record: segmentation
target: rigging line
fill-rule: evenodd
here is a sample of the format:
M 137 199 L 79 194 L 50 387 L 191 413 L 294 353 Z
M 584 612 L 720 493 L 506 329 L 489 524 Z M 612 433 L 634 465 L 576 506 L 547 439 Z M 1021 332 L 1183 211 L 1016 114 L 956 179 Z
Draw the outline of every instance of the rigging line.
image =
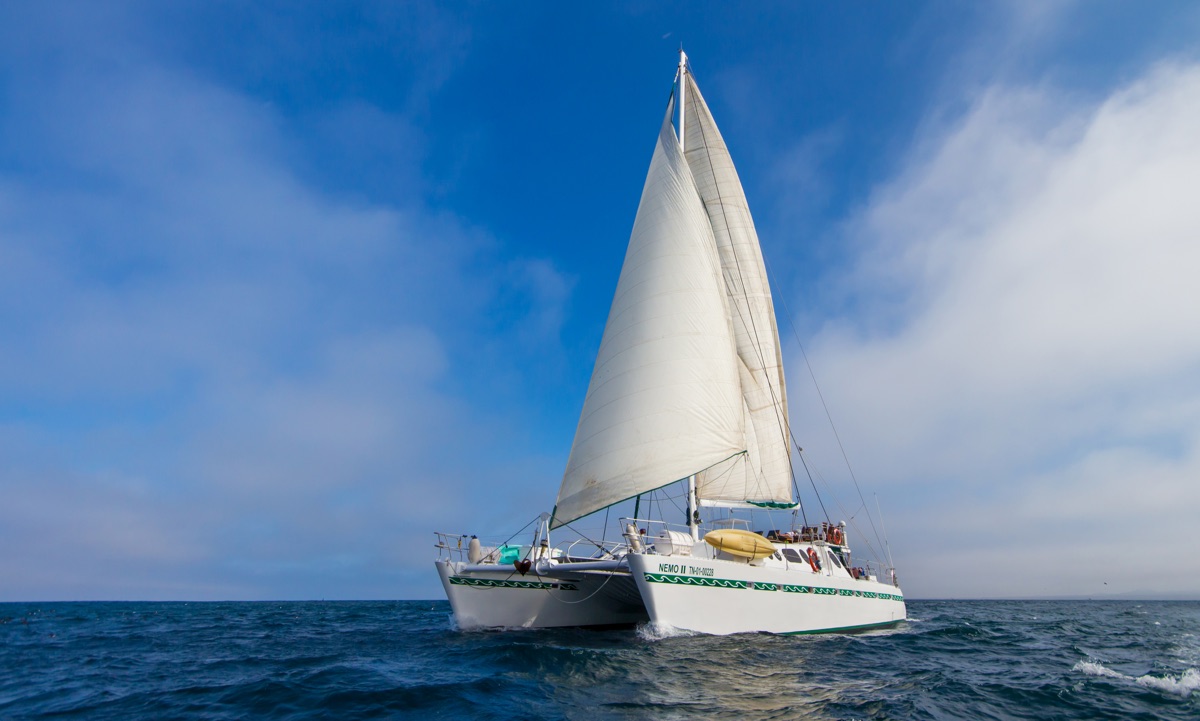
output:
M 849 511 L 845 505 L 840 500 L 833 490 L 833 486 L 828 479 L 824 477 L 820 470 L 814 467 L 814 476 L 826 490 L 840 511 L 843 517 L 852 520 L 856 518 L 859 511 L 865 509 L 861 503 L 854 511 Z
M 820 504 L 822 511 L 826 518 L 827 522 L 830 522 L 829 514 L 818 491 L 810 469 L 809 468 L 802 451 L 798 446 L 797 448 L 797 455 L 799 456 L 808 476 L 819 504 Z
M 745 279 L 736 250 L 726 211 L 725 202 L 721 192 L 708 141 L 704 123 L 697 123 L 704 146 L 709 168 L 713 178 L 713 187 L 717 197 L 729 242 L 730 252 L 734 260 L 734 264 L 741 287 L 741 293 L 749 312 L 750 300 L 746 290 Z M 754 347 L 766 384 L 771 396 L 780 433 L 781 440 L 787 449 L 788 437 L 792 435 L 789 421 L 785 418 L 786 410 L 781 403 L 772 382 L 771 375 L 767 372 L 765 359 L 763 355 L 761 342 L 753 313 L 750 313 L 750 329 L 754 339 Z M 693 112 L 698 115 L 700 111 L 699 104 L 695 98 L 699 95 L 697 86 L 696 91 L 691 94 L 691 98 L 685 98 L 685 103 L 689 100 L 695 107 Z M 794 482 L 795 470 L 790 461 L 789 451 L 789 472 Z M 779 367 L 782 372 L 782 359 L 779 357 Z M 753 221 L 751 217 L 750 222 L 753 228 Z M 769 278 L 768 280 L 768 295 L 769 293 Z M 686 127 L 682 131 L 686 134 Z M 757 254 L 762 257 L 761 251 Z M 777 346 L 776 353 L 780 352 Z M 710 119 L 712 114 L 707 114 Z M 739 307 L 739 316 L 741 312 Z
M 604 553 L 608 557 L 612 558 L 612 552 L 605 548 L 603 539 L 598 543 L 591 537 L 579 529 L 572 527 L 570 523 L 564 523 L 558 528 L 563 528 L 570 529 L 575 535 L 580 536 L 580 541 L 586 541 L 599 549 L 600 553 Z M 605 532 L 607 534 L 608 516 L 605 512 Z
M 509 542 L 525 530 L 535 522 L 540 521 L 542 516 L 540 515 L 536 517 L 519 530 L 513 534 L 500 545 L 507 546 Z M 511 578 L 516 572 L 515 567 L 514 570 L 509 572 L 509 575 L 505 578 Z M 499 556 L 497 552 L 497 561 Z M 525 556 L 528 557 L 528 552 Z
M 864 533 L 862 528 L 855 520 L 858 510 L 863 510 L 861 505 L 853 514 L 849 512 L 832 492 L 829 483 L 818 470 L 815 475 L 828 490 L 835 503 L 842 512 L 843 516 L 848 519 L 848 524 L 861 538 L 867 549 L 877 561 L 882 562 L 884 559 L 879 550 L 872 544 L 868 535 Z
M 800 494 L 797 481 L 794 473 L 793 472 L 792 477 L 793 488 L 797 499 L 800 500 Z M 798 507 L 804 522 L 803 525 L 807 527 L 808 523 L 807 518 L 803 502 Z M 795 516 L 795 512 L 793 512 L 793 517 Z M 820 500 L 818 495 L 818 501 Z
M 864 531 L 865 529 L 857 522 L 852 519 L 847 524 L 855 533 L 859 537 L 869 553 L 877 562 L 882 563 L 886 560 L 881 551 L 881 549 L 877 549 L 871 541 L 869 536 Z
M 606 512 L 604 524 L 602 528 L 602 538 L 601 543 L 602 547 L 606 540 L 607 530 L 609 522 L 609 515 L 612 507 L 611 505 L 605 508 L 605 514 Z
M 809 472 L 810 485 L 812 483 L 814 492 L 817 496 L 822 508 L 822 512 L 826 512 L 826 522 L 832 522 L 826 511 L 819 492 L 813 480 L 811 472 Z M 833 490 L 818 473 L 818 477 L 820 477 L 831 497 L 837 502 L 836 496 L 833 492 Z M 802 455 L 803 451 L 793 433 L 791 439 L 796 448 L 798 453 Z M 808 470 L 806 463 L 806 473 Z
M 758 340 L 757 334 L 755 332 L 755 350 L 758 355 L 758 360 L 764 367 L 763 375 L 767 378 L 767 385 L 770 392 L 773 405 L 777 410 L 776 415 L 780 433 L 786 446 L 789 436 L 798 449 L 799 445 L 791 431 L 790 425 L 790 421 L 780 419 L 781 414 L 778 409 L 782 406 L 775 393 L 769 377 L 765 370 L 765 363 Z M 789 473 L 795 486 L 795 470 L 791 463 L 790 456 L 790 446 L 789 449 Z M 745 324 L 745 319 L 742 315 L 742 310 L 734 303 L 739 315 Z M 753 326 L 753 315 L 750 316 L 751 325 Z M 762 478 L 761 473 L 759 478 Z
M 612 572 L 608 576 L 599 587 L 585 598 L 572 601 L 565 600 L 558 597 L 552 593 L 553 589 L 547 587 L 545 591 L 550 594 L 550 597 L 564 604 L 571 605 L 582 603 L 590 599 L 600 592 L 618 573 Z M 539 574 L 537 578 L 543 578 Z
M 724 481 L 716 495 L 720 497 L 729 498 L 725 491 L 733 477 L 733 470 L 737 462 L 736 459 L 727 469 L 712 479 L 705 479 L 703 485 L 709 487 L 724 478 Z M 746 454 L 739 454 L 743 460 L 746 460 Z M 697 487 L 698 494 L 701 486 L 698 482 Z M 714 494 L 705 494 L 708 496 Z M 734 458 L 738 458 L 736 455 Z M 701 474 L 695 474 L 698 476 Z
M 611 553 L 600 544 L 586 534 L 573 527 L 568 524 L 562 524 L 562 528 L 567 528 L 576 534 L 582 540 L 584 540 L 596 547 L 603 553 L 611 556 Z
M 630 496 L 613 502 L 608 505 L 597 509 L 581 516 L 571 519 L 572 522 L 591 515 L 614 505 L 633 500 L 639 496 L 649 494 L 653 492 L 667 488 L 687 479 L 686 475 L 684 478 L 676 479 L 665 484 L 657 488 L 647 490 L 634 496 Z M 715 462 L 705 467 L 694 472 L 698 475 L 716 466 L 740 455 L 745 455 L 747 451 L 741 450 Z M 565 523 L 560 523 L 556 528 L 566 525 Z M 554 520 L 555 516 L 553 514 L 550 519 Z
M 785 313 L 813 383 L 844 460 L 857 492 L 864 506 L 867 505 L 847 454 L 822 392 L 816 379 L 815 374 L 797 330 L 785 298 L 781 297 Z M 873 532 L 880 546 L 884 546 L 868 507 L 867 514 Z M 764 266 L 769 276 L 773 276 L 770 266 L 764 255 Z
M 885 542 L 887 538 L 886 528 L 879 503 L 878 494 L 874 492 L 877 508 L 877 514 L 879 515 L 881 527 L 883 531 Z M 886 549 L 888 565 L 893 566 L 893 562 L 890 547 L 890 543 L 888 543 Z
M 815 478 L 825 488 L 845 519 L 862 535 L 864 542 L 873 550 L 874 547 L 869 545 L 869 539 L 866 533 L 861 533 L 861 529 L 855 521 L 860 510 L 864 510 L 864 506 L 861 505 L 852 512 L 848 510 L 833 491 L 831 482 L 823 476 L 820 470 L 814 467 L 813 472 Z
M 785 445 L 789 437 L 796 446 L 818 500 L 826 516 L 827 522 L 832 523 L 808 467 L 788 421 L 784 420 L 782 416 L 785 409 L 782 408 L 771 381 L 771 377 L 766 371 L 766 363 L 762 351 L 761 343 L 754 314 L 750 312 L 750 328 L 754 338 L 754 349 L 761 367 L 776 410 L 776 417 Z M 700 132 L 708 163 L 709 169 L 713 177 L 713 186 L 717 196 L 717 200 L 720 205 L 722 217 L 729 241 L 730 253 L 733 257 L 737 275 L 736 280 L 740 281 L 741 293 L 749 312 L 750 299 L 746 289 L 745 277 L 740 265 L 740 260 L 737 255 L 723 197 L 712 160 L 712 156 L 703 122 L 696 125 Z M 842 442 L 833 422 L 832 417 L 824 398 L 816 381 L 814 372 L 796 330 L 785 300 L 783 300 L 784 308 L 810 374 L 816 388 L 824 410 L 838 443 L 841 453 L 849 471 L 876 538 L 882 547 L 883 543 L 879 539 L 879 535 L 866 503 Z M 700 110 L 699 103 L 695 98 L 699 92 L 693 92 L 691 98 L 685 98 L 685 103 L 689 101 L 695 106 L 693 112 L 698 115 Z M 796 487 L 794 467 L 789 464 L 789 470 L 792 477 L 794 487 Z M 763 261 L 765 270 L 770 274 L 770 269 L 764 257 Z M 741 316 L 741 309 L 735 301 L 734 306 Z M 680 127 L 681 135 L 686 135 L 686 128 Z M 681 83 L 686 80 L 682 77 L 678 77 Z M 745 324 L 745 318 L 741 319 Z
M 672 506 L 678 511 L 683 513 L 687 517 L 687 511 L 680 507 L 678 503 L 676 502 L 675 497 L 667 496 L 666 500 L 670 501 Z M 663 521 L 665 522 L 666 517 L 664 512 L 663 517 Z M 663 505 L 660 501 L 660 507 Z
M 519 530 L 511 535 L 500 545 L 508 545 L 512 540 L 523 532 L 531 525 L 541 519 L 541 514 L 529 522 Z
M 600 592 L 616 574 L 612 572 L 600 586 L 593 593 L 582 599 L 571 601 L 558 598 L 552 593 L 553 589 L 549 588 L 543 589 L 548 593 L 556 600 L 562 603 L 570 605 L 581 603 L 590 599 Z M 611 557 L 611 555 L 602 545 L 598 545 L 595 541 L 582 532 L 572 527 L 568 523 L 561 526 L 569 529 L 574 532 L 583 540 L 585 540 L 597 546 L 602 552 Z M 536 577 L 540 579 L 544 577 L 535 570 Z M 607 524 L 607 513 L 606 515 L 606 526 Z

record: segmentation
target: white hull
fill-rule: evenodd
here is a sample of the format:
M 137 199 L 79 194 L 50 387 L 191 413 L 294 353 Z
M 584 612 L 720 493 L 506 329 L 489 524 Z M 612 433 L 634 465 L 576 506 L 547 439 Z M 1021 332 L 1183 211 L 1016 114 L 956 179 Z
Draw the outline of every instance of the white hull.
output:
M 900 588 L 888 584 L 852 578 L 848 573 L 827 568 L 818 574 L 803 564 L 754 566 L 742 561 L 692 557 L 630 554 L 627 559 L 651 621 L 659 625 L 716 635 L 751 632 L 798 634 L 857 631 L 892 626 L 906 618 L 906 609 Z
M 563 577 L 538 576 L 534 571 L 522 576 L 510 566 L 497 565 L 495 571 L 479 571 L 477 565 L 468 570 L 468 564 L 442 559 L 435 562 L 459 629 L 494 628 L 539 628 L 630 625 L 646 622 L 648 617 L 632 577 L 626 572 L 585 571 Z

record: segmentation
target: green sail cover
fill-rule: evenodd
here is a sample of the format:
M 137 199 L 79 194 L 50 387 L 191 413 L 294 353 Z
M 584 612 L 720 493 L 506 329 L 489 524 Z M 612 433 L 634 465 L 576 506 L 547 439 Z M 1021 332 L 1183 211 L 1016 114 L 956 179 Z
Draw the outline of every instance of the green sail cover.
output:
M 761 501 L 746 501 L 751 505 L 758 507 L 772 509 L 789 509 L 796 508 L 800 504 L 797 502 L 787 503 L 783 502 Z

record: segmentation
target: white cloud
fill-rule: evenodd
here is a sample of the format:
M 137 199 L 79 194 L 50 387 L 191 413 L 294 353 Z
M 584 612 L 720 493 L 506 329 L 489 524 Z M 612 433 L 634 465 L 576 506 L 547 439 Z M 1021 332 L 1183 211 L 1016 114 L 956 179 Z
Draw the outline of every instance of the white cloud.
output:
M 862 314 L 831 319 L 811 345 L 810 354 L 859 471 L 894 500 L 889 527 L 913 595 L 1028 595 L 1114 591 L 1199 592 L 1200 563 L 1183 550 L 1196 547 L 1200 460 L 1200 249 L 1200 134 L 1200 66 L 1165 64 L 1096 104 L 1041 89 L 993 87 L 956 126 L 925 139 L 905 170 L 875 195 L 853 226 L 860 260 L 846 290 Z M 1137 556 L 1138 572 L 1108 572 L 1110 561 L 1151 533 L 1156 552 Z M 802 386 L 792 396 L 797 420 L 811 401 Z M 806 432 L 811 439 L 823 434 L 810 414 Z
M 457 217 L 428 210 L 417 199 L 400 206 L 332 192 L 306 180 L 287 118 L 254 98 L 146 57 L 87 63 L 70 54 L 63 65 L 31 63 L 10 88 L 22 109 L 0 119 L 9 141 L 0 147 L 13 162 L 0 171 L 0 515 L 0 545 L 17 550 L 0 560 L 4 599 L 361 597 L 429 595 L 436 585 L 428 551 L 433 529 L 472 523 L 496 508 L 461 504 L 483 476 L 520 493 L 530 477 L 505 446 L 518 424 L 481 398 L 459 399 L 476 360 L 458 352 L 474 334 L 490 330 L 481 310 L 508 296 L 522 299 L 507 317 L 542 343 L 556 343 L 571 284 L 543 259 L 517 259 L 497 270 L 494 241 Z M 322 120 L 324 135 L 410 127 L 409 119 L 359 104 Z M 396 163 L 397 182 L 416 182 L 421 151 L 412 134 L 402 148 L 387 136 L 374 149 Z M 528 351 L 517 340 L 496 342 L 494 371 L 507 373 Z M 425 571 L 420 589 L 396 580 L 413 569 Z

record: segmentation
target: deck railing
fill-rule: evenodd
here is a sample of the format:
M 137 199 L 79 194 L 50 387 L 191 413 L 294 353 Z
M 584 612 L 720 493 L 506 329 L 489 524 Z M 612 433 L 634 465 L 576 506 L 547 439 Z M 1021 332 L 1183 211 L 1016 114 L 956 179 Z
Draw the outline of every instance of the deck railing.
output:
M 469 545 L 473 537 L 469 534 L 460 534 L 441 532 L 435 532 L 436 542 L 434 546 L 437 552 L 437 560 L 447 559 L 455 561 L 468 561 Z M 484 555 L 479 562 L 486 563 L 497 561 L 503 547 L 519 548 L 519 558 L 527 557 L 531 549 L 530 544 L 520 544 L 506 543 L 502 540 L 479 538 L 481 549 Z
M 549 552 L 550 556 L 568 562 L 572 560 L 596 560 L 618 558 L 628 553 L 629 547 L 626 541 L 597 541 L 585 538 L 574 538 L 558 542 Z M 467 561 L 471 535 L 440 532 L 435 532 L 438 558 L 459 561 Z M 859 570 L 859 580 L 868 580 L 873 577 L 876 581 L 891 585 L 897 585 L 895 569 L 880 562 L 868 561 L 858 562 L 852 558 L 847 570 L 854 576 L 854 568 Z M 651 549 L 658 533 L 650 535 L 650 528 L 655 527 L 671 530 L 687 530 L 689 526 L 651 519 L 621 518 L 620 523 L 623 528 L 633 525 L 646 549 Z M 497 563 L 502 547 L 515 545 L 504 542 L 480 539 L 484 555 L 480 563 Z M 539 549 L 527 544 L 520 544 L 518 557 L 522 559 L 536 557 Z M 814 539 L 816 543 L 823 545 L 823 540 Z

